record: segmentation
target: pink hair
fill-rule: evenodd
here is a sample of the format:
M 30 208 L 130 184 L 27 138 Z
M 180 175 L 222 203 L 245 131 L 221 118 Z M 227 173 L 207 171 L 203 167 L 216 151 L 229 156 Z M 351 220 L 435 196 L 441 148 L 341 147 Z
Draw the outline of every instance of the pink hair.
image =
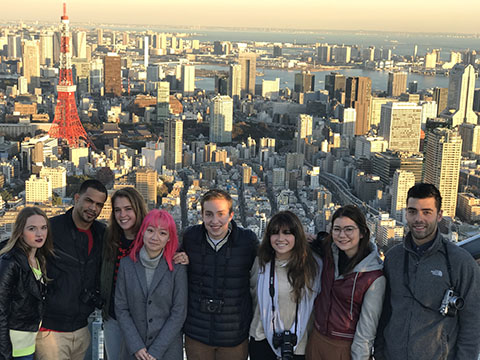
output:
M 138 254 L 144 243 L 143 239 L 145 231 L 150 226 L 158 227 L 160 226 L 166 228 L 169 233 L 169 240 L 165 246 L 163 253 L 163 255 L 168 265 L 170 271 L 173 271 L 173 256 L 178 248 L 178 241 L 176 225 L 174 219 L 167 211 L 163 210 L 153 209 L 146 216 L 143 221 L 135 239 L 132 249 L 129 255 L 134 262 L 137 262 L 138 258 Z

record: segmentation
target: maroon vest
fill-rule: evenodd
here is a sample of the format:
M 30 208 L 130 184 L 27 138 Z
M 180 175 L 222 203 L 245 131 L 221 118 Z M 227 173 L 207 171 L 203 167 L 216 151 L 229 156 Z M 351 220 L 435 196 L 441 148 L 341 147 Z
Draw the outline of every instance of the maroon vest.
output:
M 317 297 L 314 304 L 315 326 L 320 333 L 326 336 L 336 339 L 352 341 L 356 330 L 356 326 L 360 315 L 364 295 L 372 283 L 378 278 L 383 275 L 383 270 L 378 270 L 358 273 L 354 272 L 346 274 L 343 279 L 334 280 L 335 267 L 332 259 L 325 258 L 322 274 L 321 292 Z

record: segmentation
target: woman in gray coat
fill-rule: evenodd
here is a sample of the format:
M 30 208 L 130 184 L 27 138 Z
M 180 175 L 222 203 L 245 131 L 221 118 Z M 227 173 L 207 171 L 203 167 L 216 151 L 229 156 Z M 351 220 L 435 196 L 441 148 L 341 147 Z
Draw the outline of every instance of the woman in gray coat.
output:
M 174 264 L 172 259 L 178 246 L 178 241 L 175 223 L 170 214 L 163 210 L 155 209 L 148 213 L 140 228 L 129 256 L 121 260 L 118 275 L 115 296 L 115 312 L 125 339 L 125 346 L 121 353 L 121 359 L 152 360 L 183 360 L 182 328 L 186 317 L 187 301 L 187 282 L 186 267 Z

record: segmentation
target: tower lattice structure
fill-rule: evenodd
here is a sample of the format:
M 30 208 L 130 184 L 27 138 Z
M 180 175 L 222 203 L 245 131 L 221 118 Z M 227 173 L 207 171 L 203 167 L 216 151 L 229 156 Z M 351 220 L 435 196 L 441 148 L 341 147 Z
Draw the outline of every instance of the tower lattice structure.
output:
M 80 121 L 78 114 L 75 97 L 76 86 L 73 81 L 70 46 L 69 25 L 69 19 L 66 13 L 66 5 L 64 2 L 63 7 L 63 14 L 61 17 L 61 33 L 60 56 L 59 79 L 57 90 L 58 94 L 54 120 L 48 134 L 54 138 L 60 138 L 66 140 L 70 147 L 79 147 L 81 139 L 88 145 L 93 145 Z

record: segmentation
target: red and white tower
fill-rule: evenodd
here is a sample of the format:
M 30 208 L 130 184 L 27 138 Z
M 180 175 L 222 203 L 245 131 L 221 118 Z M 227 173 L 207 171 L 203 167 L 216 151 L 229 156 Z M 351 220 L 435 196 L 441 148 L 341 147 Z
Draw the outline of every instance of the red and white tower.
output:
M 79 147 L 81 140 L 88 145 L 93 145 L 81 123 L 78 114 L 75 97 L 76 87 L 73 82 L 70 47 L 69 24 L 69 19 L 66 13 L 66 5 L 64 2 L 63 7 L 63 16 L 61 16 L 61 33 L 60 56 L 59 79 L 57 90 L 58 94 L 54 120 L 48 134 L 54 138 L 65 139 L 70 147 Z

